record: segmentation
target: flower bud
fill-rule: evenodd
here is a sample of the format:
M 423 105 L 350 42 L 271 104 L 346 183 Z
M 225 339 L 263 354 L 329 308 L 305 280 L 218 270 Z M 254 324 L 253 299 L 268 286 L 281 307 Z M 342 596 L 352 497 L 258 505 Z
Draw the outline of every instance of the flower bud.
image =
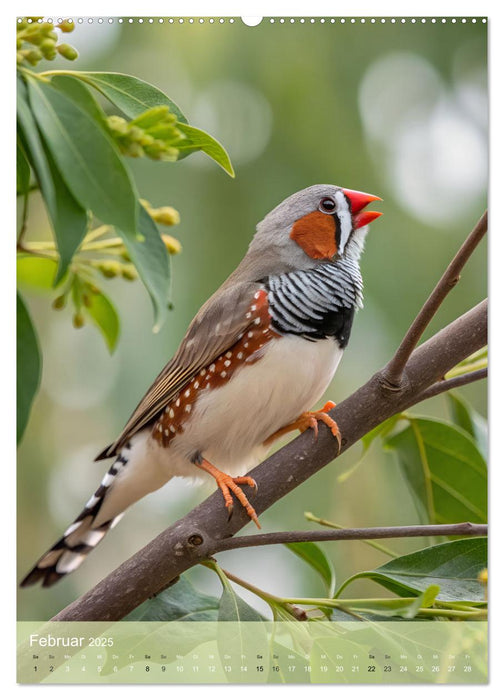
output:
M 175 238 L 167 234 L 163 234 L 162 239 L 165 245 L 168 252 L 173 255 L 181 252 L 182 247 L 179 241 Z
M 48 22 L 45 22 L 38 25 L 38 29 L 40 33 L 49 36 L 55 40 L 59 39 L 57 34 L 54 30 L 53 24 Z
M 121 274 L 124 279 L 132 281 L 138 279 L 138 272 L 133 264 L 129 264 L 127 265 L 123 265 L 121 270 Z
M 127 121 L 123 118 L 117 115 L 110 115 L 106 120 L 108 126 L 114 133 L 122 136 L 128 134 L 128 125 Z
M 162 152 L 160 156 L 160 160 L 168 162 L 173 162 L 177 160 L 179 155 L 179 149 L 171 147 L 169 147 Z
M 151 217 L 158 223 L 168 226 L 177 225 L 180 221 L 180 216 L 178 211 L 172 207 L 168 206 L 164 206 L 157 209 L 153 209 L 150 213 Z
M 121 264 L 117 261 L 110 260 L 101 261 L 98 265 L 98 268 L 105 277 L 109 278 L 113 278 L 118 276 L 121 272 Z
M 63 32 L 66 33 L 72 32 L 75 27 L 75 23 L 68 19 L 64 20 L 56 26 Z
M 164 105 L 160 105 L 152 108 L 141 114 L 137 118 L 133 119 L 131 123 L 143 129 L 148 129 L 161 121 L 169 120 L 170 115 L 168 106 Z
M 78 53 L 75 48 L 67 44 L 64 43 L 57 46 L 56 48 L 60 55 L 67 59 L 72 61 L 78 59 Z
M 52 60 L 56 57 L 57 53 L 54 40 L 49 39 L 45 39 L 40 45 L 40 49 L 44 57 L 48 60 Z
M 44 36 L 37 32 L 38 33 L 29 33 L 26 37 L 25 35 L 24 39 L 26 42 L 37 46 L 41 44 L 46 38 Z
M 85 320 L 83 316 L 80 312 L 76 312 L 73 317 L 73 326 L 78 329 L 79 328 L 83 327 Z
M 163 123 L 155 126 L 148 130 L 149 134 L 156 138 L 166 142 L 167 141 L 171 143 L 180 139 L 182 136 L 181 132 L 172 124 Z
M 140 142 L 144 135 L 144 133 L 143 129 L 133 125 L 132 127 L 131 123 L 130 123 L 128 131 L 128 137 L 133 141 L 135 141 Z
M 147 146 L 151 146 L 154 142 L 154 138 L 148 134 L 144 133 L 142 137 L 139 140 L 140 145 L 144 146 L 143 147 Z
M 27 61 L 33 66 L 37 65 L 37 64 L 43 57 L 42 53 L 37 49 L 33 49 L 24 52 L 24 56 Z
M 144 155 L 144 151 L 142 147 L 139 143 L 133 142 L 131 143 L 121 144 L 121 151 L 126 155 L 132 157 L 141 157 Z

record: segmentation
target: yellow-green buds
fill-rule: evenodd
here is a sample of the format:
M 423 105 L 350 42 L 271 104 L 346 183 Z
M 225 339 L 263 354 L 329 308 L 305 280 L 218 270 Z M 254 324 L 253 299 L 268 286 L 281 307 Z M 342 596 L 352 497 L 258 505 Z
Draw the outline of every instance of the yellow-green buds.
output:
M 177 210 L 172 207 L 168 206 L 164 206 L 156 209 L 148 209 L 150 215 L 156 222 L 167 226 L 171 226 L 179 224 L 180 220 L 180 216 Z
M 42 52 L 37 49 L 30 49 L 32 50 L 27 50 L 20 52 L 23 56 L 25 60 L 33 66 L 37 65 L 37 64 L 43 57 Z
M 161 124 L 175 124 L 177 120 L 175 115 L 171 114 L 167 105 L 161 105 L 152 108 L 144 112 L 134 119 L 133 119 L 131 123 L 145 130 L 150 129 L 155 126 L 159 126 Z
M 116 277 L 121 274 L 122 266 L 119 261 L 111 260 L 98 261 L 97 266 L 98 268 L 103 275 L 108 278 L 112 278 Z
M 117 115 L 114 115 L 107 117 L 107 124 L 110 130 L 114 136 L 124 136 L 128 134 L 128 122 L 123 118 Z
M 66 297 L 65 295 L 61 295 L 55 299 L 54 300 L 52 304 L 53 309 L 58 310 L 64 308 L 64 307 L 66 303 Z
M 49 38 L 45 38 L 40 44 L 39 47 L 44 57 L 48 60 L 52 60 L 56 57 L 57 53 L 55 46 L 55 41 Z
M 67 33 L 71 32 L 74 30 L 75 26 L 73 22 L 69 20 L 64 20 L 57 25 L 57 26 L 62 32 Z
M 83 326 L 85 322 L 84 316 L 78 311 L 74 313 L 73 318 L 73 326 L 78 329 L 79 328 L 83 327 Z
M 41 59 L 54 60 L 59 53 L 63 57 L 69 60 L 75 60 L 78 55 L 76 50 L 68 44 L 57 44 L 59 36 L 51 22 L 38 22 L 38 18 L 26 18 L 22 21 L 17 23 L 17 60 L 18 64 L 25 63 L 35 66 Z M 73 30 L 74 24 L 66 21 L 56 26 L 63 32 L 68 32 Z M 31 47 L 37 47 L 35 50 Z
M 161 105 L 147 110 L 129 122 L 121 117 L 114 115 L 107 118 L 107 124 L 110 132 L 122 153 L 131 157 L 139 157 L 146 156 L 154 160 L 173 161 L 179 157 L 179 151 L 175 145 L 183 138 L 183 134 L 176 127 L 177 120 L 166 105 Z
M 124 279 L 131 281 L 138 279 L 138 272 L 133 264 L 128 264 L 121 267 L 121 274 Z
M 182 247 L 179 241 L 174 237 L 167 234 L 162 234 L 162 238 L 167 250 L 171 255 L 181 253 Z
M 78 53 L 75 48 L 65 43 L 57 46 L 56 48 L 59 54 L 68 60 L 72 61 L 78 59 Z

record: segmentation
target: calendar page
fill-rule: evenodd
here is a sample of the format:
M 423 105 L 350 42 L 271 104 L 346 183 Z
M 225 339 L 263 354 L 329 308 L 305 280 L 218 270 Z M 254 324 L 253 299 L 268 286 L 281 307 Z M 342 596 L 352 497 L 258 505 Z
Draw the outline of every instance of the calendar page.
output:
M 167 16 L 17 17 L 17 420 L 18 464 L 17 679 L 20 684 L 483 684 L 488 681 L 487 436 L 487 224 L 488 152 L 487 17 L 475 16 Z

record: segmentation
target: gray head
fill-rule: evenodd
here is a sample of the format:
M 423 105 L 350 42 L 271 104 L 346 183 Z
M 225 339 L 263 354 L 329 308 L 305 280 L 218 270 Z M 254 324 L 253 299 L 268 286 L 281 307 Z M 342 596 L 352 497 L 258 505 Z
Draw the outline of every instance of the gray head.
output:
M 381 199 L 376 196 L 331 185 L 313 185 L 290 196 L 269 213 L 258 225 L 247 254 L 236 272 L 250 279 L 259 279 L 269 274 L 279 274 L 295 270 L 312 268 L 321 263 L 345 257 L 358 259 L 362 251 L 369 223 L 382 213 L 362 210 L 368 203 Z

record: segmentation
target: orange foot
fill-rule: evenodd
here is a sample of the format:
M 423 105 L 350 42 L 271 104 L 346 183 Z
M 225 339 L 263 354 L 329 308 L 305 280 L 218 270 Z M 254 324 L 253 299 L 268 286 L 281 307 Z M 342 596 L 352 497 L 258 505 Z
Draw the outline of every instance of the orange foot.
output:
M 320 411 L 308 411 L 303 413 L 293 422 L 281 428 L 274 433 L 266 440 L 265 444 L 268 445 L 287 433 L 297 429 L 303 432 L 310 428 L 314 430 L 315 438 L 318 436 L 318 421 L 321 421 L 327 425 L 338 442 L 338 453 L 341 448 L 341 435 L 337 423 L 327 413 L 337 405 L 333 402 L 329 400 Z
M 246 484 L 252 487 L 255 493 L 257 492 L 257 484 L 251 477 L 243 476 L 234 478 L 218 469 L 200 455 L 193 460 L 195 465 L 199 467 L 211 475 L 215 480 L 218 487 L 222 492 L 227 510 L 231 518 L 233 511 L 233 500 L 231 492 L 233 492 L 246 511 L 251 520 L 253 520 L 257 527 L 261 529 L 256 512 L 249 502 L 239 484 Z

